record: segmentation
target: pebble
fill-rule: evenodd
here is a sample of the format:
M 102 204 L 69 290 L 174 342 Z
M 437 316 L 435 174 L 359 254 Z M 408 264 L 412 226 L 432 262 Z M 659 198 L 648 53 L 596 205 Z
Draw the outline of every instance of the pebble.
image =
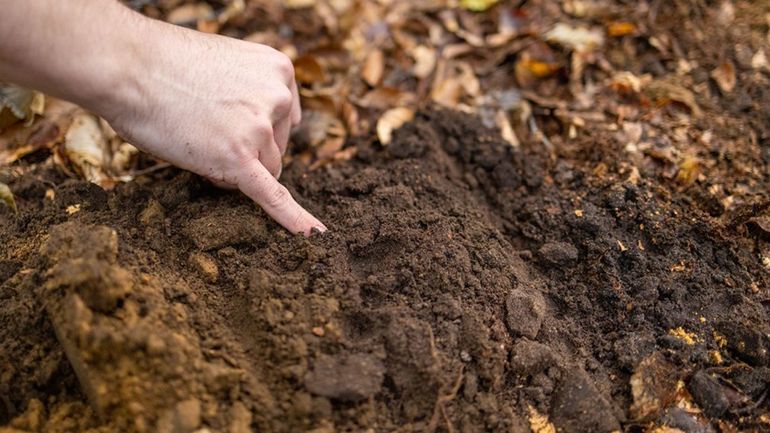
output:
M 162 224 L 165 218 L 165 212 L 162 205 L 158 201 L 154 199 L 150 199 L 147 205 L 144 210 L 140 213 L 138 218 L 140 223 L 146 226 L 154 225 L 158 225 Z
M 363 400 L 372 396 L 380 391 L 384 377 L 384 368 L 379 360 L 368 354 L 349 354 L 344 353 L 333 356 L 321 355 L 316 359 L 312 368 L 305 377 L 304 382 L 305 386 L 311 393 L 336 400 L 354 402 Z
M 195 253 L 191 255 L 189 260 L 194 269 L 209 283 L 213 283 L 217 281 L 219 276 L 219 270 L 216 262 L 211 256 L 205 253 Z
M 568 371 L 564 378 L 559 384 L 554 396 L 551 409 L 552 415 L 551 419 L 559 432 L 568 433 L 581 433 L 585 432 L 604 433 L 620 431 L 620 424 L 612 408 L 605 398 L 597 389 L 590 377 L 582 370 L 574 369 Z
M 546 305 L 542 294 L 533 288 L 521 289 L 523 288 L 515 288 L 508 296 L 506 300 L 507 324 L 510 331 L 516 336 L 523 336 L 534 340 L 542 326 Z
M 687 386 L 695 401 L 704 411 L 708 415 L 716 418 L 720 417 L 726 412 L 729 407 L 729 401 L 721 384 L 714 378 L 702 370 L 694 374 L 690 380 Z
M 180 402 L 176 404 L 174 412 L 174 433 L 188 433 L 193 431 L 199 427 L 201 422 L 201 402 L 196 398 L 192 398 Z
M 523 375 L 533 375 L 541 372 L 556 364 L 556 357 L 551 348 L 541 343 L 525 339 L 521 339 L 515 343 L 512 349 L 511 364 L 512 369 L 517 373 Z
M 542 245 L 538 252 L 539 257 L 544 263 L 554 265 L 567 265 L 577 260 L 579 256 L 579 253 L 576 247 L 570 243 L 564 242 L 549 242 Z

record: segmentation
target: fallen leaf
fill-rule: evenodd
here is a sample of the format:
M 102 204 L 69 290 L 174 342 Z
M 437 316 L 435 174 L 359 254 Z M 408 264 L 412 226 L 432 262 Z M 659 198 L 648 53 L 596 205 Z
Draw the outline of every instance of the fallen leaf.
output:
M 514 131 L 507 114 L 502 110 L 497 110 L 495 117 L 495 122 L 499 129 L 502 137 L 504 139 L 512 146 L 517 149 L 520 145 L 520 142 Z
M 644 87 L 643 91 L 648 97 L 659 105 L 665 105 L 675 101 L 688 107 L 693 116 L 698 117 L 701 115 L 701 110 L 696 102 L 694 94 L 689 90 L 675 83 L 663 80 L 657 80 L 651 82 Z
M 619 37 L 631 34 L 635 32 L 637 28 L 635 24 L 631 22 L 621 21 L 611 22 L 607 27 L 607 34 L 611 37 Z
M 295 75 L 298 82 L 304 84 L 310 84 L 320 82 L 324 82 L 326 79 L 324 69 L 315 57 L 311 55 L 304 55 L 294 60 Z
M 546 40 L 578 51 L 589 51 L 602 45 L 605 40 L 600 30 L 594 29 L 589 29 L 581 27 L 575 27 L 562 23 L 558 23 L 554 28 L 545 34 Z
M 288 9 L 299 9 L 312 7 L 316 4 L 316 0 L 280 0 L 283 6 Z
M 475 12 L 479 12 L 484 11 L 497 4 L 499 0 L 460 0 L 460 6 L 464 8 Z
M 14 213 L 18 212 L 17 206 L 15 202 L 14 196 L 12 192 L 8 186 L 4 183 L 0 182 L 0 201 L 4 202 Z
M 170 11 L 166 17 L 166 21 L 178 25 L 182 25 L 196 23 L 199 21 L 207 20 L 211 20 L 215 18 L 214 12 L 211 6 L 206 3 L 192 3 L 182 5 Z
M 691 156 L 686 156 L 679 165 L 679 169 L 676 176 L 676 180 L 681 184 L 688 186 L 696 181 L 700 173 L 700 161 L 697 157 Z
M 397 107 L 386 111 L 379 119 L 376 126 L 377 135 L 381 144 L 386 145 L 390 143 L 392 139 L 392 134 L 394 130 L 399 128 L 407 122 L 413 119 L 414 115 L 414 110 L 404 107 Z
M 103 169 L 107 160 L 106 151 L 106 140 L 97 118 L 89 113 L 81 112 L 74 117 L 69 129 L 65 135 L 64 148 L 65 155 L 75 168 L 86 180 L 100 184 L 108 178 Z
M 232 19 L 238 16 L 244 12 L 246 8 L 245 0 L 231 0 L 227 5 L 223 11 L 218 15 L 217 20 L 220 25 L 226 23 Z
M 42 93 L 11 84 L 4 84 L 0 83 L 0 113 L 6 112 L 13 116 L 6 116 L 4 120 L 0 120 L 0 130 L 16 122 L 16 120 L 26 120 L 28 125 L 34 120 L 34 116 L 42 114 L 45 106 L 45 98 Z
M 412 73 L 417 77 L 423 79 L 429 76 L 434 70 L 436 65 L 437 57 L 436 51 L 424 45 L 418 45 L 412 50 L 411 54 L 415 61 L 415 63 L 412 69 Z
M 751 63 L 752 68 L 759 70 L 759 69 L 763 69 L 770 72 L 770 64 L 764 51 L 760 49 L 752 58 Z
M 729 93 L 733 91 L 736 85 L 736 74 L 735 67 L 732 62 L 723 62 L 711 72 L 711 76 L 716 82 L 720 89 L 724 93 Z
M 384 53 L 379 49 L 373 49 L 366 57 L 361 72 L 362 79 L 368 84 L 373 87 L 379 84 L 383 76 L 385 60 Z
M 656 352 L 643 359 L 635 369 L 630 380 L 631 391 L 633 402 L 630 408 L 630 413 L 634 420 L 643 420 L 660 412 L 675 401 L 678 389 L 679 379 L 677 370 L 660 352 Z
M 390 87 L 378 87 L 366 93 L 362 98 L 357 101 L 357 105 L 367 108 L 386 109 L 398 106 L 403 106 L 412 104 L 415 100 L 415 95 L 411 93 L 402 91 L 396 88 Z

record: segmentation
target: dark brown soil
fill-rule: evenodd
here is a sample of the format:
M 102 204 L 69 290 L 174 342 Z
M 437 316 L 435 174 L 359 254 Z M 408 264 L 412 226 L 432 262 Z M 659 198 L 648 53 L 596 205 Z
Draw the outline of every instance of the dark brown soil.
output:
M 770 74 L 742 64 L 736 43 L 757 47 L 766 42 L 765 4 L 738 1 L 735 27 L 712 32 L 714 17 L 693 12 L 718 9 L 709 2 L 652 2 L 661 31 L 680 36 L 670 50 L 693 61 L 692 86 L 709 90 L 697 98 L 702 114 L 697 117 L 678 104 L 636 100 L 651 148 L 630 154 L 615 123 L 587 127 L 575 140 L 553 119 L 554 110 L 539 107 L 534 113 L 550 143 L 531 136 L 515 149 L 471 115 L 427 108 L 384 149 L 373 137 L 356 138 L 357 157 L 309 171 L 296 160 L 283 178 L 301 202 L 329 226 L 330 232 L 307 239 L 288 235 L 241 194 L 218 190 L 191 174 L 170 169 L 106 191 L 43 165 L 21 176 L 1 176 L 17 196 L 18 215 L 0 204 L 0 421 L 0 433 L 131 432 L 187 433 L 332 432 L 705 432 L 770 431 L 770 122 Z M 635 72 L 662 76 L 678 68 L 674 57 L 664 59 L 644 41 L 610 42 L 608 57 Z M 737 86 L 731 94 L 721 94 L 708 74 L 726 58 L 737 59 Z M 696 151 L 701 170 L 695 176 L 663 153 Z M 614 113 L 620 95 L 597 96 L 601 112 Z M 554 94 L 567 87 L 566 77 L 557 77 Z
M 387 149 L 361 141 L 357 159 L 308 174 L 296 163 L 287 174 L 288 182 L 312 212 L 325 216 L 331 232 L 308 239 L 287 235 L 241 195 L 219 191 L 187 173 L 169 171 L 164 177 L 120 186 L 111 194 L 85 182 L 63 182 L 52 201 L 43 198 L 49 173 L 25 176 L 14 183 L 22 214 L 2 217 L 3 279 L 0 312 L 1 420 L 23 431 L 135 431 L 190 432 L 204 426 L 213 432 L 366 431 L 525 431 L 544 413 L 561 432 L 643 431 L 650 425 L 669 425 L 684 431 L 713 431 L 723 421 L 746 431 L 766 427 L 764 401 L 770 382 L 767 274 L 753 249 L 763 243 L 744 225 L 749 215 L 712 217 L 689 198 L 649 181 L 597 177 L 564 161 L 554 164 L 542 152 L 517 152 L 470 116 L 430 110 L 398 132 Z M 765 199 L 750 214 L 768 207 Z M 638 382 L 632 397 L 633 372 Z

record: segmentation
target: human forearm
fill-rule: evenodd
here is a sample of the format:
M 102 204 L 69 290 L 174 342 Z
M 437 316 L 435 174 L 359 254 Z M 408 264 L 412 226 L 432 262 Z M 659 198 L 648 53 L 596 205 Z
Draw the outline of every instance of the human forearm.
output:
M 128 88 L 136 87 L 135 78 L 128 70 L 132 62 L 137 63 L 144 61 L 137 45 L 137 35 L 141 35 L 143 29 L 151 26 L 150 20 L 126 8 L 113 0 L 26 0 L 2 2 L 3 12 L 0 16 L 0 79 L 36 89 L 72 101 L 97 112 L 105 111 L 117 93 L 129 93 Z

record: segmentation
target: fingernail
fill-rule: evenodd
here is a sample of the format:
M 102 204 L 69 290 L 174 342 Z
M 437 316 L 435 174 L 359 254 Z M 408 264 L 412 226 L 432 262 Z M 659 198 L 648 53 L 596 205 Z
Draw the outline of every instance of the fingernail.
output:
M 316 226 L 311 229 L 311 235 L 320 234 L 325 232 L 329 230 L 324 226 L 322 225 L 318 226 Z

